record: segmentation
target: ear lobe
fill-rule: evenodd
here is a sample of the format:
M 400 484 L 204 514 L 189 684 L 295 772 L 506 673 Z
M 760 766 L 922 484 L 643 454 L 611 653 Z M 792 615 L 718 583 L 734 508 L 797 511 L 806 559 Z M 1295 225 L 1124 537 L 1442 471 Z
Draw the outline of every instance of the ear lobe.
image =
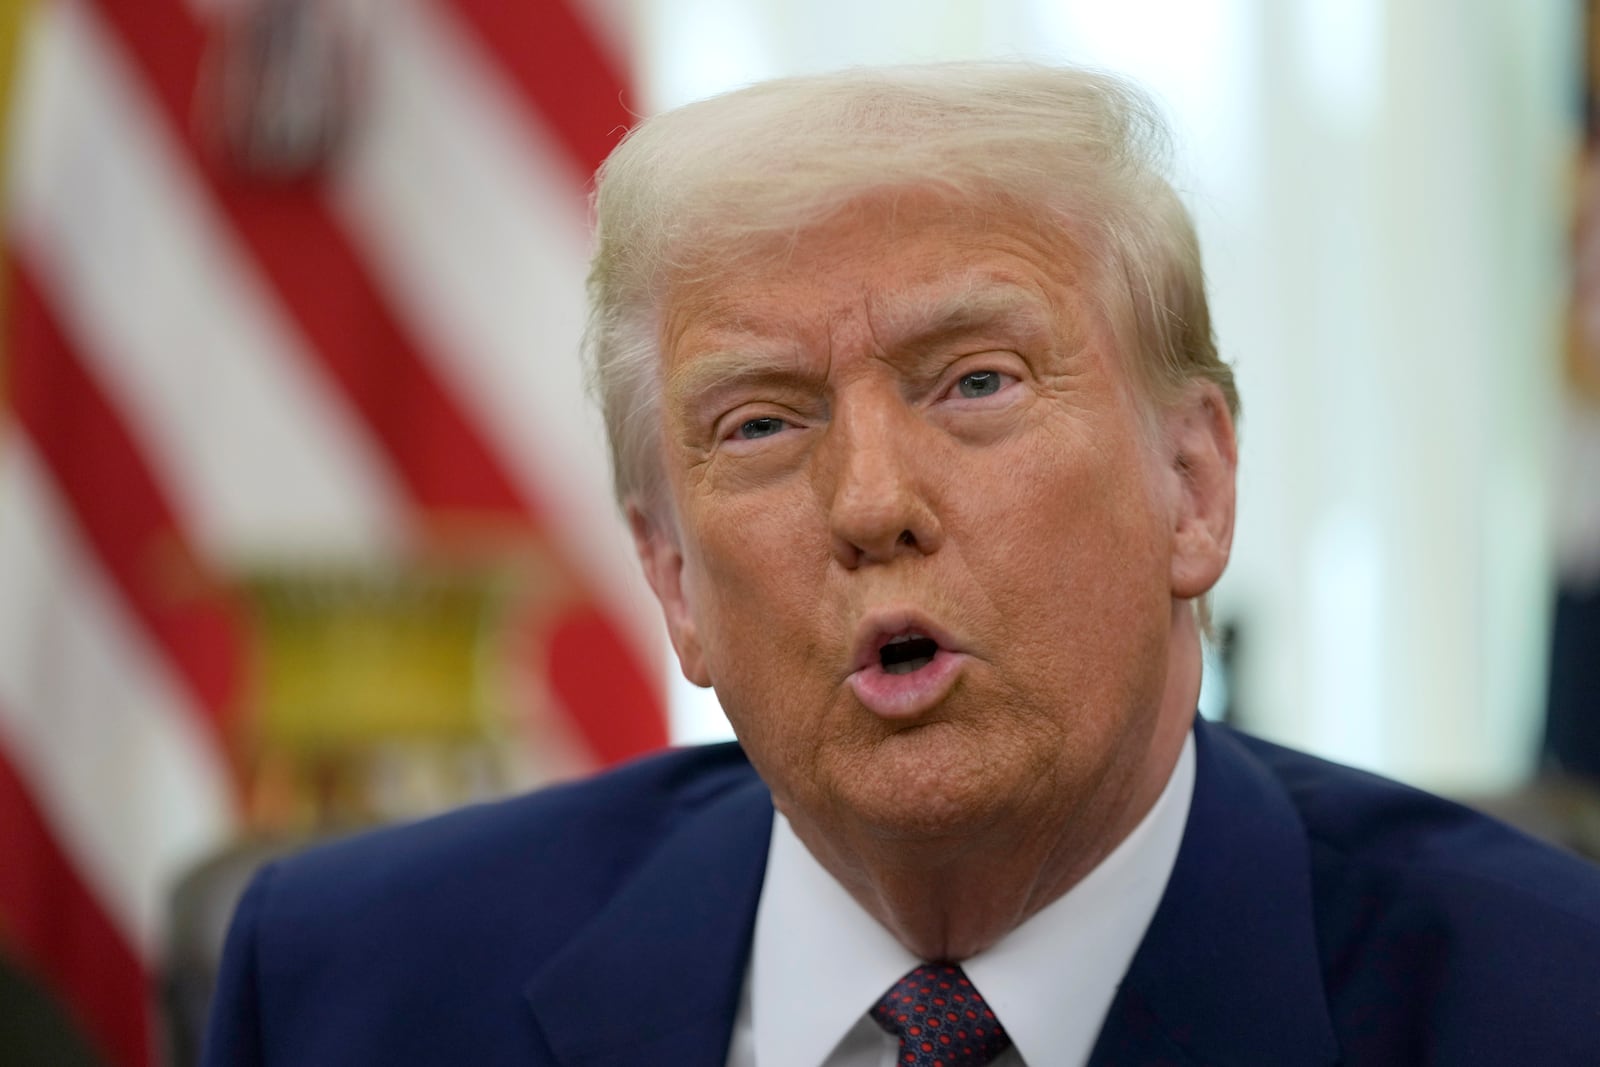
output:
M 676 533 L 651 517 L 650 513 L 636 501 L 630 500 L 626 506 L 628 522 L 645 576 L 661 606 L 669 637 L 685 678 L 695 685 L 708 688 L 712 683 L 706 667 L 691 604 L 683 582 L 684 559 Z
M 1170 579 L 1172 596 L 1193 600 L 1210 590 L 1220 577 L 1229 559 L 1234 526 L 1237 449 L 1234 426 L 1219 388 L 1210 383 L 1196 383 L 1183 402 L 1166 413 L 1168 458 L 1175 472 L 1178 494 L 1173 514 L 1173 535 Z

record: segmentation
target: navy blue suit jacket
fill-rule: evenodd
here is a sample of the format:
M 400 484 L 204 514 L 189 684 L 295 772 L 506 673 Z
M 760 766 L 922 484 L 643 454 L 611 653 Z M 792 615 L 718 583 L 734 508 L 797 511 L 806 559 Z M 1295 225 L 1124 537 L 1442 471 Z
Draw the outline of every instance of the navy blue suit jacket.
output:
M 735 745 L 667 753 L 590 781 L 339 843 L 265 868 L 240 904 L 228 946 L 206 1054 L 213 1067 L 413 1064 L 722 1067 L 746 965 L 772 819 L 770 796 Z M 1182 846 L 1166 893 L 1116 997 L 1094 1053 L 1094 1064 L 1347 1065 L 1600 1065 L 1600 869 L 1545 848 L 1482 816 L 1425 794 L 1200 722 L 1196 789 Z

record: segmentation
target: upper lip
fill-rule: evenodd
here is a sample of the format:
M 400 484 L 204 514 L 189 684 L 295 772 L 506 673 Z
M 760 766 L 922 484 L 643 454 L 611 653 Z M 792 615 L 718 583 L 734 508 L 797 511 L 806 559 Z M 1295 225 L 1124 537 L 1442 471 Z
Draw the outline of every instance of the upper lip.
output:
M 932 640 L 944 651 L 957 652 L 962 651 L 947 633 L 924 615 L 912 609 L 897 609 L 870 613 L 862 619 L 858 627 L 850 669 L 852 673 L 880 663 L 880 650 L 893 638 L 908 634 L 916 634 Z

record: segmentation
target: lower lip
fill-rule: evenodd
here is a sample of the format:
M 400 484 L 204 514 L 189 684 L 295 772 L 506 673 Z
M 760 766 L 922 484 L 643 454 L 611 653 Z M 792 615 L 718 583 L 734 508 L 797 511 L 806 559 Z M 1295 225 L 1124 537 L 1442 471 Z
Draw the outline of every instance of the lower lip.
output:
M 885 719 L 907 719 L 921 714 L 941 703 L 953 685 L 967 657 L 963 654 L 940 649 L 926 665 L 910 673 L 892 674 L 876 663 L 858 670 L 848 676 L 848 682 L 859 701 L 871 712 Z

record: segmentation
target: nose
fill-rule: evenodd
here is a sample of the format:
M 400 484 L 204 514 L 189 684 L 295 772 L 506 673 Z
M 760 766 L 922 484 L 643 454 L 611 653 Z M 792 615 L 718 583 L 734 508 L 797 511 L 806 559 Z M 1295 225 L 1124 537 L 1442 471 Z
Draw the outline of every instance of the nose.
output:
M 823 488 L 828 505 L 833 556 L 848 569 L 934 553 L 942 542 L 942 530 L 930 491 L 936 488 L 936 460 L 920 433 L 920 420 L 898 395 L 837 403 L 829 432 L 827 465 L 831 483 Z

